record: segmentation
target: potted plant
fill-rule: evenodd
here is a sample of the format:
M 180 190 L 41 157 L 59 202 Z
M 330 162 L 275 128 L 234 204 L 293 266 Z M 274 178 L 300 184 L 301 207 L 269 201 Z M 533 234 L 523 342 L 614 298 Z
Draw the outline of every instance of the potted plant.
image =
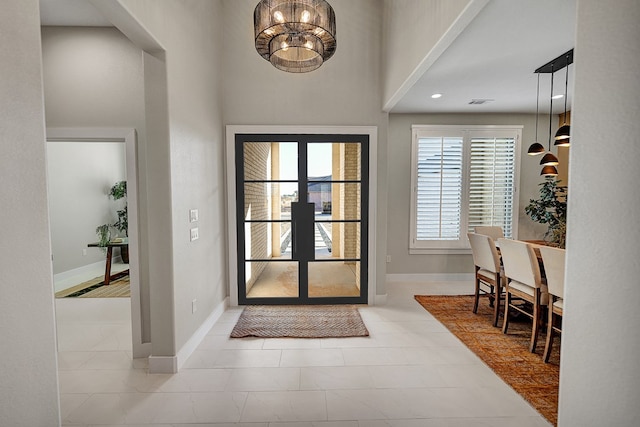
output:
M 565 247 L 567 210 L 567 188 L 559 185 L 560 181 L 553 178 L 549 178 L 540 184 L 540 198 L 535 200 L 531 198 L 529 203 L 525 208 L 525 213 L 534 221 L 543 224 L 548 224 L 548 229 L 544 236 L 545 240 L 554 245 L 563 248 Z
M 114 201 L 117 200 L 124 199 L 124 205 L 122 209 L 117 210 L 117 221 L 112 224 L 105 224 L 101 225 L 96 228 L 96 233 L 99 237 L 99 246 L 104 247 L 114 239 L 124 235 L 125 238 L 128 237 L 128 213 L 126 200 L 127 194 L 127 185 L 126 181 L 119 181 L 112 186 L 108 194 Z M 121 247 L 121 255 L 123 262 L 128 263 L 129 261 L 128 250 L 128 245 L 126 245 Z M 117 230 L 117 233 L 112 233 L 112 229 Z

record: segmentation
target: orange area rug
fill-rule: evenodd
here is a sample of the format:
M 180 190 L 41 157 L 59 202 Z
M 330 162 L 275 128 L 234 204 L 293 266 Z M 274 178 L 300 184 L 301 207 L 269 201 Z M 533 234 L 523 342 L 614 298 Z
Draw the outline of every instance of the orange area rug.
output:
M 528 349 L 531 335 L 531 321 L 524 316 L 510 320 L 508 334 L 503 334 L 501 327 L 492 327 L 493 310 L 489 305 L 486 298 L 481 299 L 477 315 L 472 312 L 474 296 L 426 296 L 416 295 L 415 299 L 430 313 L 457 337 L 499 376 L 526 400 L 552 424 L 557 425 L 557 412 L 559 373 L 559 358 L 561 338 L 555 338 L 549 363 L 544 363 L 541 356 L 544 350 L 545 334 L 541 332 L 538 339 L 536 353 L 530 353 Z

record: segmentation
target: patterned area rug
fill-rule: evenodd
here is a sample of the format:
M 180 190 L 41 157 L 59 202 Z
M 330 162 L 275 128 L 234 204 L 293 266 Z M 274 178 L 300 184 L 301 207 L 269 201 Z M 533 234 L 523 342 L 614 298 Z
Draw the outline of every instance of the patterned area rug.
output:
M 472 312 L 474 296 L 424 296 L 418 295 L 414 298 L 430 313 L 456 336 L 479 357 L 499 376 L 526 400 L 550 422 L 556 425 L 557 419 L 558 386 L 559 380 L 559 359 L 561 338 L 555 338 L 549 363 L 545 364 L 542 359 L 545 339 L 545 333 L 541 331 L 535 354 L 528 351 L 531 332 L 531 321 L 524 316 L 510 320 L 508 334 L 503 334 L 501 328 L 492 326 L 493 309 L 489 307 L 487 299 L 481 299 L 477 315 Z
M 252 337 L 273 338 L 289 337 L 298 338 L 319 338 L 369 336 L 369 333 L 364 324 L 356 306 L 350 305 L 287 306 L 267 306 L 255 305 L 245 307 L 231 334 L 232 338 Z
M 130 297 L 130 280 L 129 275 L 125 275 L 122 277 L 118 277 L 114 279 L 113 277 L 109 285 L 104 285 L 103 282 L 104 277 L 100 276 L 70 288 L 60 291 L 55 294 L 56 298 L 76 297 L 81 298 L 98 298 L 121 297 Z

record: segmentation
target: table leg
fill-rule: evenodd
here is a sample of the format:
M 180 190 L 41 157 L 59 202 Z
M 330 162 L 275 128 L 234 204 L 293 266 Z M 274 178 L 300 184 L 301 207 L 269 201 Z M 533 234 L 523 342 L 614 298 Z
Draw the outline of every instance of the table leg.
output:
M 114 249 L 110 246 L 107 248 L 106 263 L 104 281 L 104 285 L 109 285 L 110 283 L 111 276 L 110 274 L 112 258 L 112 249 Z

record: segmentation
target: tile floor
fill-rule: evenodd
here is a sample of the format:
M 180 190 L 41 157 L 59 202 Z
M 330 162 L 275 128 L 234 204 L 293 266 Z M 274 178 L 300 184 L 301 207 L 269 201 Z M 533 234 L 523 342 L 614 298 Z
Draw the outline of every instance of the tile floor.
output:
M 65 426 L 127 425 L 132 426 L 356 427 L 465 427 L 469 426 L 540 427 L 549 425 L 536 411 L 499 378 L 413 299 L 413 294 L 464 293 L 470 290 L 470 283 L 397 283 L 388 285 L 388 303 L 383 306 L 361 308 L 361 314 L 372 336 L 365 338 L 319 339 L 231 339 L 227 338 L 242 309 L 229 308 L 178 374 L 148 374 L 145 360 L 132 360 L 129 299 L 56 299 L 62 420 Z

